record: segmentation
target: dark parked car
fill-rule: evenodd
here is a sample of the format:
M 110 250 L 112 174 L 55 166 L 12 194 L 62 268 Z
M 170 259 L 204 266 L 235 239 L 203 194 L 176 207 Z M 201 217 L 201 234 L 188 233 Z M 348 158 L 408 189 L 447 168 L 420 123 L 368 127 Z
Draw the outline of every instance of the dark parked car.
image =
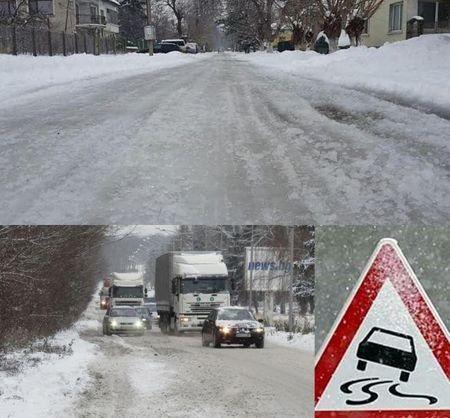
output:
M 374 326 L 358 346 L 357 354 L 358 360 L 357 369 L 362 371 L 366 370 L 367 362 L 373 362 L 400 369 L 400 381 L 408 382 L 410 372 L 414 371 L 417 362 L 417 358 L 413 339 L 411 336 L 384 329 Z
M 222 307 L 213 309 L 204 323 L 202 330 L 202 345 L 207 346 L 212 342 L 214 347 L 218 348 L 223 344 L 241 344 L 247 347 L 253 344 L 258 348 L 264 348 L 264 329 L 262 324 L 256 320 L 252 313 L 248 309 L 239 307 Z
M 167 53 L 175 51 L 180 52 L 182 52 L 181 48 L 178 45 L 169 43 L 158 43 L 154 45 L 154 53 Z M 147 51 L 148 53 L 148 48 Z
M 136 312 L 135 307 L 127 306 L 123 306 L 119 307 L 112 307 L 107 310 L 103 320 L 103 334 L 107 335 L 123 333 L 128 334 L 136 334 L 143 335 L 145 331 L 145 325 L 138 313 Z
M 153 321 L 152 314 L 148 308 L 149 307 L 143 306 L 138 306 L 140 307 L 135 307 L 135 309 L 138 314 L 143 322 L 144 322 L 146 329 L 152 329 L 152 323 Z

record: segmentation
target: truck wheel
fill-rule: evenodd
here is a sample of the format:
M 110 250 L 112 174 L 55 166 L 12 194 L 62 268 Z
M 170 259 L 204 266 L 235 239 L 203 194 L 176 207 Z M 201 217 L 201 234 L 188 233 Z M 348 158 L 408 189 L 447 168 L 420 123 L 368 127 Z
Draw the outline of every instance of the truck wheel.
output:
M 256 348 L 260 349 L 264 348 L 264 338 L 263 340 L 257 341 L 255 344 Z
M 220 340 L 219 342 L 216 335 L 216 333 L 214 333 L 213 340 L 213 346 L 216 348 L 220 348 L 221 346 Z
M 403 371 L 401 371 L 400 377 L 400 381 L 405 382 L 407 382 L 409 379 L 409 374 L 410 376 L 409 372 Z
M 362 360 L 358 360 L 357 367 L 357 369 L 361 371 L 365 371 L 366 370 L 367 362 Z

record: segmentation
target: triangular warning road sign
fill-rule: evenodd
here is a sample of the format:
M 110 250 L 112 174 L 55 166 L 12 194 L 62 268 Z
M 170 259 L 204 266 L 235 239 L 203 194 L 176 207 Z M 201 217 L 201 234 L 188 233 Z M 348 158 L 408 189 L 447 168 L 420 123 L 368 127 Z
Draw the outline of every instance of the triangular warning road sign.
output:
M 346 417 L 369 418 L 437 418 L 450 417 L 450 341 L 449 334 L 397 244 L 394 239 L 383 239 L 379 243 L 366 268 L 354 289 L 317 357 L 315 369 L 315 418 L 342 418 Z

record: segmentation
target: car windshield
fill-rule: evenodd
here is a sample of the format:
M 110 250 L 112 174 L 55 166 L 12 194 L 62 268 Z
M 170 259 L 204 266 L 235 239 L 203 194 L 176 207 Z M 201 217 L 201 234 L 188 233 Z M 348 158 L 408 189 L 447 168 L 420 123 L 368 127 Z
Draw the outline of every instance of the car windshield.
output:
M 112 309 L 110 313 L 110 316 L 113 317 L 136 317 L 137 315 L 135 310 L 131 308 L 125 309 L 121 309 L 123 308 L 119 309 Z
M 185 294 L 190 293 L 222 293 L 227 292 L 227 278 L 221 277 L 203 277 L 201 278 L 186 278 L 182 280 L 181 285 L 181 293 Z
M 403 351 L 410 352 L 412 351 L 411 342 L 408 338 L 404 337 L 396 336 L 389 333 L 384 332 L 381 330 L 375 330 L 368 340 L 371 343 L 373 343 L 381 345 L 398 349 Z
M 123 287 L 113 286 L 113 297 L 118 298 L 142 298 L 143 296 L 143 286 L 129 287 Z
M 138 307 L 140 308 L 135 308 L 135 310 L 138 314 L 143 315 L 149 315 L 149 312 L 147 308 L 143 307 Z
M 217 319 L 222 320 L 255 320 L 252 313 L 250 311 L 242 309 L 227 309 L 225 310 L 220 310 L 218 313 Z

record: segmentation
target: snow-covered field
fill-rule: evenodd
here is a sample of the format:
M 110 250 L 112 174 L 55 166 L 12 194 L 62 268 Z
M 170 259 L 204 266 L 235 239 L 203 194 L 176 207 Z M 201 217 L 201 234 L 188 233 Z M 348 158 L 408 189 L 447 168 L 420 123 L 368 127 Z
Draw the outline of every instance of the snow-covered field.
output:
M 450 71 L 450 34 L 438 34 L 424 36 L 397 43 L 387 44 L 380 48 L 357 47 L 338 51 L 329 55 L 321 55 L 311 51 L 286 51 L 282 53 L 269 54 L 261 52 L 250 54 L 239 54 L 240 57 L 258 65 L 296 74 L 302 77 L 312 78 L 329 82 L 352 88 L 373 91 L 391 98 L 395 98 L 403 102 L 415 102 L 433 111 L 450 115 L 450 84 L 448 78 Z
M 35 57 L 27 55 L 13 56 L 0 53 L 0 100 L 9 100 L 25 93 L 39 93 L 51 87 L 52 91 L 61 90 L 70 87 L 75 90 L 80 87 L 76 82 L 87 81 L 94 79 L 110 80 L 166 69 L 209 58 L 213 54 L 184 54 L 176 52 L 165 54 L 156 54 L 151 57 L 146 54 L 103 55 L 99 56 L 80 54 L 67 57 L 57 56 L 52 57 L 42 56 Z

